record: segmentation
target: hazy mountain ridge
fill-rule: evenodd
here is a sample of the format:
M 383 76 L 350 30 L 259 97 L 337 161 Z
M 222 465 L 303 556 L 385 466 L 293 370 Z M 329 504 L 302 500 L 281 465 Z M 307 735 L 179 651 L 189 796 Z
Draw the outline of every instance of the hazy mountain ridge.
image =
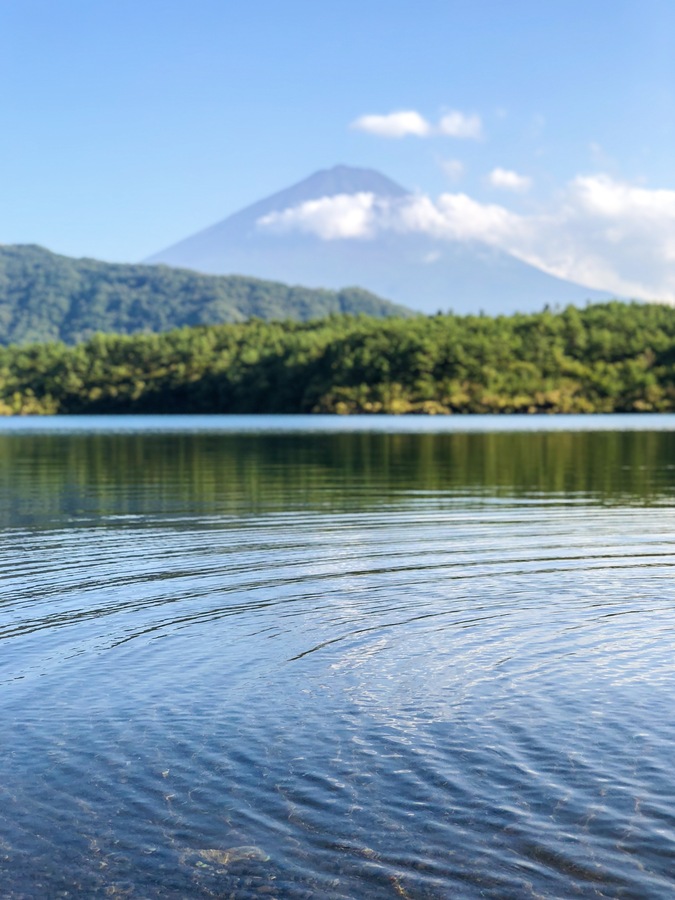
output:
M 305 180 L 256 203 L 150 257 L 146 262 L 183 266 L 197 271 L 225 274 L 233 272 L 311 286 L 337 289 L 348 283 L 357 285 L 421 312 L 433 313 L 440 309 L 493 314 L 534 311 L 549 305 L 583 304 L 588 300 L 606 300 L 609 295 L 550 275 L 502 251 L 477 242 L 440 240 L 421 234 L 388 232 L 369 238 L 323 240 L 314 235 L 295 231 L 281 233 L 262 228 L 259 221 L 270 214 L 299 207 L 308 201 L 344 194 L 367 193 L 386 200 L 399 200 L 412 194 L 375 170 L 338 166 L 315 173 Z
M 358 288 L 347 288 L 340 291 L 316 290 L 239 276 L 214 276 L 156 265 L 106 263 L 91 259 L 76 259 L 58 255 L 35 245 L 0 246 L 0 344 L 37 342 L 52 340 L 77 343 L 98 332 L 132 333 L 165 331 L 183 326 L 241 322 L 250 318 L 307 320 L 335 313 L 364 313 L 377 316 L 410 315 L 410 311 L 390 303 Z

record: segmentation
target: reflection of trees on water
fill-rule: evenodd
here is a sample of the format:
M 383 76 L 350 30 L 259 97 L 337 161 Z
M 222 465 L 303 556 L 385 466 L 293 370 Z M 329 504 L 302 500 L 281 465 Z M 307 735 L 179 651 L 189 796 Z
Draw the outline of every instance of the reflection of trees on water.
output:
M 300 435 L 171 434 L 5 435 L 0 438 L 0 525 L 15 525 L 49 517 L 158 513 L 221 515 L 293 509 L 360 509 L 401 501 L 401 493 L 419 491 L 472 493 L 487 496 L 555 495 L 558 499 L 579 494 L 600 502 L 643 503 L 668 499 L 674 486 L 675 435 L 665 432 L 624 432 L 556 433 L 430 434 L 344 434 Z

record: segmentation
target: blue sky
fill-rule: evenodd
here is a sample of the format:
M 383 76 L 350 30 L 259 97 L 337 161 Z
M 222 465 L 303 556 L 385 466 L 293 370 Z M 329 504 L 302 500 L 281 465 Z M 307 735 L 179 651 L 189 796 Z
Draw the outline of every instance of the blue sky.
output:
M 602 278 L 602 265 L 617 268 L 623 242 L 645 251 L 615 275 L 616 283 L 668 294 L 675 254 L 675 4 L 661 0 L 485 2 L 345 0 L 332 4 L 306 0 L 188 0 L 0 0 L 0 61 L 2 124 L 0 135 L 0 243 L 39 243 L 58 252 L 124 261 L 140 259 L 266 195 L 336 163 L 373 167 L 437 203 L 439 196 L 464 197 L 459 211 L 502 210 L 507 213 L 499 238 L 493 231 L 485 238 L 557 274 L 591 273 L 586 280 Z M 598 238 L 592 259 L 575 260 L 575 246 Z M 400 121 L 418 122 L 417 133 L 401 133 Z M 414 121 L 386 118 L 402 112 L 418 116 Z M 513 226 L 520 237 L 504 237 L 504 229 Z M 557 232 L 563 233 L 563 249 L 554 247 Z M 658 281 L 647 282 L 656 263 Z M 612 242 L 621 249 L 612 260 Z

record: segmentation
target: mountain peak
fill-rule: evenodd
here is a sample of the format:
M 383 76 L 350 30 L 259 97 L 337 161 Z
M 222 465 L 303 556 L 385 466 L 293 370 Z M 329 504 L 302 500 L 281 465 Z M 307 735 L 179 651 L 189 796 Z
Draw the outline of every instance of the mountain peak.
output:
M 375 170 L 355 167 L 339 164 L 330 169 L 320 170 L 292 186 L 251 205 L 216 224 L 148 258 L 145 262 L 177 265 L 205 272 L 220 270 L 218 262 L 222 247 L 230 242 L 252 237 L 257 234 L 259 219 L 274 212 L 279 212 L 324 197 L 342 194 L 371 193 L 379 197 L 396 198 L 406 196 L 409 192 L 392 180 Z M 229 271 L 237 271 L 235 258 Z
M 339 164 L 329 169 L 320 170 L 287 190 L 299 194 L 313 194 L 304 199 L 317 199 L 323 196 L 333 196 L 337 194 L 371 193 L 383 197 L 401 197 L 410 193 L 392 180 L 375 170 L 370 169 L 351 167 L 343 164 Z
M 373 169 L 358 168 L 340 164 L 329 169 L 319 170 L 301 181 L 256 203 L 233 215 L 215 227 L 219 227 L 235 220 L 239 226 L 244 220 L 255 221 L 271 212 L 280 212 L 309 201 L 340 194 L 371 193 L 377 196 L 394 198 L 409 195 L 408 191 L 386 176 Z

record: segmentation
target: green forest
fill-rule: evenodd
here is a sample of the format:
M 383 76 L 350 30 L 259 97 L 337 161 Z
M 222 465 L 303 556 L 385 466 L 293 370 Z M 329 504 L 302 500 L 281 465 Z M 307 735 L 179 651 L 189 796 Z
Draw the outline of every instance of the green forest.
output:
M 426 317 L 379 319 L 365 316 L 333 315 L 320 320 L 303 322 L 253 320 L 239 324 L 183 328 L 161 334 L 98 335 L 76 346 L 48 343 L 0 348 L 0 412 L 5 414 L 106 413 L 534 413 L 647 412 L 675 410 L 675 309 L 662 305 L 612 302 L 586 307 L 498 317 L 441 315 Z
M 374 316 L 411 315 L 409 311 L 356 287 L 337 291 L 305 288 L 240 276 L 212 276 L 166 266 L 119 264 L 61 256 L 34 245 L 0 246 L 0 345 L 58 340 L 68 344 L 78 343 L 100 332 L 127 334 L 143 332 L 161 332 L 180 327 L 245 321 L 254 316 L 263 319 L 291 319 L 306 320 L 334 313 L 363 313 Z

